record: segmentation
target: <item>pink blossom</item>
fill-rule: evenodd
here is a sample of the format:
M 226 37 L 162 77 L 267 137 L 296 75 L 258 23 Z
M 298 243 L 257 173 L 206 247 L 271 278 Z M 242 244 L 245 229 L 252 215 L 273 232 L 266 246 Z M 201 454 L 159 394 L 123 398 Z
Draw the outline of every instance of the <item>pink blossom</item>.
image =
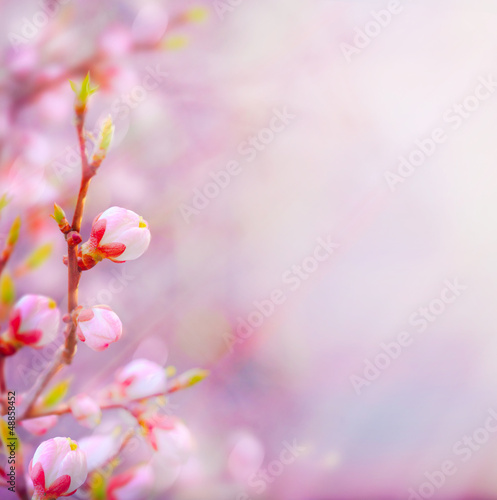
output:
M 35 490 L 33 499 L 55 499 L 62 496 L 70 496 L 85 482 L 87 475 L 87 465 L 85 453 L 79 449 L 78 444 L 69 438 L 63 437 L 58 437 L 45 441 L 38 447 L 29 466 L 29 473 Z
M 115 476 L 110 479 L 107 491 L 107 496 L 108 500 L 134 500 L 140 498 L 148 498 L 151 496 L 154 484 L 154 473 L 151 465 L 140 465 Z
M 58 417 L 55 415 L 46 416 L 23 420 L 20 423 L 21 426 L 33 435 L 40 436 L 44 434 L 56 425 L 58 421 Z
M 145 359 L 135 359 L 119 371 L 116 376 L 116 381 L 118 396 L 128 399 L 137 399 L 149 397 L 153 395 L 165 393 L 167 388 L 167 378 L 165 369 L 156 363 Z
M 184 463 L 188 458 L 192 450 L 193 444 L 191 433 L 187 427 L 179 418 L 156 414 L 140 418 L 140 422 L 147 438 L 153 449 L 161 455 L 161 457 L 171 463 L 178 464 Z
M 60 322 L 60 312 L 55 302 L 50 298 L 40 295 L 24 295 L 15 305 L 10 316 L 8 331 L 3 334 L 0 340 L 0 351 L 5 354 L 12 354 L 18 349 L 26 345 L 31 347 L 38 348 L 42 347 L 56 339 Z
M 89 396 L 81 394 L 70 399 L 68 404 L 72 414 L 81 425 L 90 428 L 94 428 L 100 423 L 102 414 L 101 409 L 94 399 Z
M 87 309 L 83 309 L 78 316 L 78 324 L 77 333 L 80 340 L 84 342 L 92 349 L 96 351 L 102 351 L 109 347 L 110 344 L 119 340 L 122 334 L 122 324 L 116 313 L 111 310 L 108 306 L 102 305 L 98 305 Z
M 114 457 L 118 453 L 120 441 L 116 435 L 109 433 L 110 434 L 100 435 L 99 434 L 85 437 L 79 440 L 79 447 L 87 455 L 87 466 L 89 472 L 102 467 Z
M 90 238 L 82 247 L 82 262 L 89 269 L 102 259 L 107 258 L 115 262 L 123 262 L 136 259 L 146 251 L 150 242 L 150 232 L 146 221 L 135 213 L 127 209 L 116 207 L 111 207 L 98 216 L 93 222 Z

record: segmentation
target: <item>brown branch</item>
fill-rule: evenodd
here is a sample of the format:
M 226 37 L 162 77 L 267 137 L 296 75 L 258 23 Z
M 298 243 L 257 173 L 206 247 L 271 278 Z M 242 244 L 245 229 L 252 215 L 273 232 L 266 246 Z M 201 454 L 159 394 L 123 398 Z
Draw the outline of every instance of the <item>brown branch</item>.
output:
M 128 404 L 150 399 L 166 396 L 178 390 L 178 386 L 174 383 L 164 392 L 156 393 L 146 397 L 133 398 L 122 402 L 112 401 L 105 401 L 98 403 L 101 410 L 106 410 L 122 408 L 125 410 Z M 65 414 L 70 413 L 70 406 L 66 403 L 64 403 L 53 409 L 37 411 L 35 409 L 28 414 L 18 419 L 20 420 L 54 415 L 59 416 Z
M 24 419 L 31 414 L 37 400 L 51 379 L 66 365 L 70 365 L 76 352 L 77 340 L 77 320 L 74 313 L 78 306 L 78 289 L 81 273 L 78 263 L 77 246 L 70 237 L 72 231 L 79 234 L 81 227 L 83 215 L 89 184 L 95 173 L 88 164 L 84 133 L 85 109 L 76 115 L 76 126 L 82 163 L 82 179 L 71 227 L 71 231 L 66 234 L 68 257 L 68 314 L 70 319 L 65 330 L 65 345 L 58 350 L 51 364 L 38 380 L 27 401 L 25 408 L 18 420 Z

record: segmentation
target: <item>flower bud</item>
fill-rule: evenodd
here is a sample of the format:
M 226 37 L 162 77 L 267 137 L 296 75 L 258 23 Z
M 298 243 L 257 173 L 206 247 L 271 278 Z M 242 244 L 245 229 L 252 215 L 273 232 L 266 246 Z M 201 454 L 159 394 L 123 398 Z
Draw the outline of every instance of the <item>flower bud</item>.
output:
M 142 416 L 139 420 L 141 426 L 149 442 L 154 450 L 160 454 L 162 458 L 176 464 L 184 463 L 190 455 L 193 444 L 192 436 L 186 425 L 178 418 L 155 413 L 147 416 Z
M 92 349 L 96 351 L 102 351 L 109 347 L 110 344 L 119 340 L 122 334 L 122 324 L 116 313 L 111 310 L 108 306 L 102 305 L 98 305 L 87 309 L 83 309 L 78 316 L 78 323 L 77 334 L 80 340 L 84 342 Z
M 29 467 L 29 474 L 33 483 L 34 489 L 33 499 L 56 499 L 62 496 L 70 496 L 85 482 L 87 475 L 87 465 L 85 453 L 79 449 L 78 444 L 69 438 L 61 437 L 56 437 L 40 444 L 35 453 Z
M 68 404 L 72 414 L 81 425 L 90 428 L 96 427 L 100 423 L 102 414 L 101 409 L 94 399 L 84 394 L 80 394 L 70 399 Z
M 73 81 L 69 81 L 72 89 L 76 95 L 75 103 L 74 107 L 77 114 L 79 116 L 83 115 L 86 111 L 88 99 L 98 88 L 98 86 L 94 87 L 91 87 L 90 82 L 90 73 L 88 72 L 86 76 L 82 82 L 78 87 Z
M 118 396 L 128 399 L 137 399 L 149 397 L 158 394 L 166 393 L 167 387 L 167 377 L 164 368 L 154 362 L 144 359 L 135 359 L 119 371 L 116 376 L 116 383 L 118 391 Z
M 142 498 L 150 498 L 153 490 L 154 482 L 154 473 L 151 465 L 138 466 L 112 477 L 109 482 L 107 489 L 107 498 L 110 500 L 126 500 Z
M 135 213 L 127 209 L 116 207 L 111 207 L 98 216 L 93 223 L 90 238 L 82 247 L 82 259 L 87 268 L 91 268 L 98 262 L 106 258 L 118 263 L 136 259 L 142 255 L 148 247 L 150 242 L 150 233 L 147 222 Z
M 90 163 L 94 168 L 98 168 L 102 162 L 105 158 L 108 150 L 110 146 L 114 133 L 114 127 L 111 116 L 109 115 L 102 124 L 94 151 L 91 158 Z
M 170 417 L 172 426 L 167 426 L 156 425 L 151 431 L 157 451 L 164 457 L 178 463 L 184 463 L 190 456 L 193 446 L 193 440 L 189 428 L 179 419 L 174 417 Z
M 56 339 L 60 322 L 60 312 L 53 300 L 47 297 L 40 295 L 24 295 L 15 305 L 10 315 L 9 330 L 2 335 L 0 345 L 3 352 L 8 345 L 14 352 L 25 345 L 36 348 L 40 348 Z
M 66 233 L 70 231 L 71 227 L 66 217 L 66 215 L 63 209 L 56 203 L 54 203 L 54 213 L 51 217 L 56 221 L 58 225 L 60 230 L 64 233 Z

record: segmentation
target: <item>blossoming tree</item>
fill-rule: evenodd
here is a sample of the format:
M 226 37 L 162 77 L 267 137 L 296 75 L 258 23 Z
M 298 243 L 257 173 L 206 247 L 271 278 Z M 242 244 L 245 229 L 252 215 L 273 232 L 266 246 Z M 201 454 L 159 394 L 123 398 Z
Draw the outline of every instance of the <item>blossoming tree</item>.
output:
M 171 373 L 156 363 L 145 359 L 135 359 L 117 371 L 114 382 L 90 394 L 74 394 L 66 400 L 67 382 L 52 384 L 53 377 L 72 363 L 79 341 L 98 353 L 122 338 L 122 324 L 117 314 L 104 304 L 85 308 L 78 303 L 79 279 L 105 258 L 120 264 L 138 258 L 147 250 L 151 237 L 147 222 L 133 211 L 118 207 L 109 208 L 94 218 L 88 240 L 84 244 L 81 232 L 86 197 L 91 183 L 105 157 L 112 140 L 114 127 L 110 118 L 104 121 L 90 154 L 87 150 L 87 135 L 85 121 L 89 99 L 95 91 L 87 74 L 81 85 L 70 83 L 76 94 L 75 107 L 76 127 L 82 163 L 81 183 L 72 221 L 68 220 L 63 209 L 56 203 L 53 216 L 67 244 L 67 254 L 63 259 L 68 271 L 68 311 L 63 316 L 54 300 L 42 295 L 28 294 L 11 304 L 8 311 L 8 324 L 0 337 L 0 402 L 4 419 L 0 420 L 0 434 L 3 452 L 8 459 L 0 472 L 0 484 L 24 499 L 49 500 L 73 495 L 78 489 L 89 499 L 151 498 L 157 491 L 157 477 L 178 469 L 187 458 L 191 445 L 191 437 L 187 427 L 177 418 L 161 412 L 167 394 L 189 387 L 202 380 L 208 374 L 205 370 L 193 369 L 170 380 Z M 18 424 L 31 434 L 39 436 L 56 426 L 61 415 L 70 414 L 81 425 L 91 429 L 98 427 L 103 411 L 118 408 L 124 410 L 129 419 L 124 419 L 122 432 L 107 434 L 93 434 L 76 442 L 69 437 L 56 437 L 40 443 L 28 464 L 15 428 Z M 56 340 L 61 332 L 61 324 L 65 325 L 63 342 L 49 365 L 28 393 L 17 395 L 8 389 L 4 366 L 24 347 L 38 349 Z M 127 470 L 115 472 L 120 456 L 133 439 L 142 439 L 149 445 L 150 455 L 140 462 L 131 464 Z M 20 219 L 15 219 L 0 258 L 0 273 L 5 269 L 20 235 Z M 8 279 L 2 281 L 3 293 L 9 293 L 11 287 Z

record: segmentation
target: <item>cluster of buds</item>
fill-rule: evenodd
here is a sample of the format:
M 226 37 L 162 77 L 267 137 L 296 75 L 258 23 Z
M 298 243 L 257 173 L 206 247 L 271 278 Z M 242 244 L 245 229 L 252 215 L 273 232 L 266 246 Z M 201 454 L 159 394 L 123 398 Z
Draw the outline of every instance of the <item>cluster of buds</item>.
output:
M 89 73 L 80 86 L 70 83 L 76 95 L 75 106 L 77 131 L 83 156 L 82 184 L 72 223 L 67 219 L 63 209 L 55 203 L 53 216 L 67 243 L 68 251 L 65 262 L 68 266 L 68 314 L 62 317 L 55 301 L 43 295 L 24 295 L 16 302 L 15 289 L 7 274 L 0 281 L 0 303 L 6 306 L 0 311 L 2 320 L 8 318 L 8 326 L 0 336 L 0 358 L 14 354 L 23 347 L 41 348 L 54 341 L 59 333 L 61 319 L 66 323 L 65 342 L 53 364 L 32 392 L 32 397 L 21 395 L 17 402 L 27 400 L 19 425 L 35 436 L 42 436 L 56 425 L 61 414 L 70 413 L 80 425 L 93 429 L 101 423 L 102 409 L 119 407 L 128 411 L 134 426 L 124 434 L 131 436 L 141 429 L 141 443 L 145 437 L 147 452 L 154 457 L 115 475 L 107 474 L 105 487 L 97 497 L 118 500 L 151 497 L 160 477 L 171 479 L 188 457 L 192 447 L 192 437 L 187 427 L 177 418 L 160 415 L 151 403 L 165 400 L 165 394 L 189 387 L 208 376 L 205 370 L 191 370 L 173 380 L 168 388 L 168 371 L 157 363 L 144 359 L 135 359 L 117 372 L 113 383 L 104 394 L 99 392 L 96 400 L 85 394 L 73 396 L 63 403 L 69 384 L 68 380 L 60 382 L 48 392 L 43 392 L 50 379 L 63 365 L 71 362 L 78 339 L 94 351 L 102 351 L 121 338 L 123 329 L 121 320 L 106 304 L 84 308 L 78 305 L 78 287 L 81 271 L 87 271 L 104 259 L 119 263 L 138 258 L 148 249 L 151 237 L 147 222 L 133 211 L 113 206 L 94 218 L 88 240 L 84 244 L 80 232 L 83 217 L 84 201 L 90 180 L 96 173 L 110 146 L 114 132 L 114 126 L 110 117 L 103 122 L 91 158 L 86 155 L 86 138 L 84 124 L 88 100 L 97 88 L 90 86 Z M 37 448 L 29 465 L 34 500 L 52 500 L 73 495 L 79 487 L 87 490 L 97 469 L 109 465 L 112 472 L 119 462 L 119 454 L 130 438 L 123 438 L 121 444 L 115 435 L 108 434 L 83 438 L 80 445 L 68 437 L 58 437 L 42 442 Z M 9 233 L 5 249 L 0 255 L 0 275 L 19 237 L 20 219 L 16 219 Z M 2 392 L 6 391 L 5 380 L 1 380 Z M 25 498 L 26 488 L 18 496 Z

